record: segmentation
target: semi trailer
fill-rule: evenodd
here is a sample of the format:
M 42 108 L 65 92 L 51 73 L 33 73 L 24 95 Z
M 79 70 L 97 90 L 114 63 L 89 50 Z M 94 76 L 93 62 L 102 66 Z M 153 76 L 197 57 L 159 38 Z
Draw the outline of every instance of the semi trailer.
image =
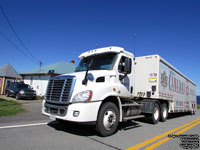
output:
M 66 74 L 54 77 L 49 80 L 45 98 L 43 102 L 42 113 L 47 116 L 58 121 L 68 121 L 82 124 L 87 123 L 95 125 L 95 129 L 98 135 L 103 136 L 108 136 L 114 134 L 118 129 L 119 122 L 125 122 L 129 120 L 133 120 L 138 118 L 145 117 L 147 121 L 153 124 L 157 124 L 159 121 L 166 122 L 169 113 L 188 112 L 194 115 L 197 108 L 196 95 L 196 84 L 193 82 L 174 67 L 158 55 L 153 55 L 140 57 L 136 57 L 131 53 L 120 47 L 115 47 L 111 46 L 92 50 L 83 53 L 79 56 L 80 62 L 74 73 Z

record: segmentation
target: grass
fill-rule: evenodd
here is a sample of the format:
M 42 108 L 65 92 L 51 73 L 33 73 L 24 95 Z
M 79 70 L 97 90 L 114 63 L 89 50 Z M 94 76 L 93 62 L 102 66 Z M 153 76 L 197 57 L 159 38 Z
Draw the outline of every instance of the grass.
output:
M 25 111 L 25 109 L 21 106 L 23 105 L 17 102 L 8 100 L 0 99 L 0 117 L 5 116 L 13 116 L 17 115 L 17 114 Z
M 200 105 L 197 105 L 197 109 L 200 109 Z

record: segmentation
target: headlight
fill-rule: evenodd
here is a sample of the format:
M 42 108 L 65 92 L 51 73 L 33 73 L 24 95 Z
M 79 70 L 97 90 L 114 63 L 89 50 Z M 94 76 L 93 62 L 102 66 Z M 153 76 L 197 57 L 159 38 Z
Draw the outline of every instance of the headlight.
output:
M 84 91 L 79 93 L 75 95 L 72 101 L 73 102 L 79 102 L 90 101 L 92 97 L 92 91 L 87 90 L 89 91 Z
M 22 94 L 26 93 L 22 90 L 18 93 Z

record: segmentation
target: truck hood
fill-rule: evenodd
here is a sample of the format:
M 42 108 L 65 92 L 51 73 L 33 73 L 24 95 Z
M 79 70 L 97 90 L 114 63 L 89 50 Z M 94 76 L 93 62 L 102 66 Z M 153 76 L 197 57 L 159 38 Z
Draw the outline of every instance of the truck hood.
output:
M 72 101 L 73 97 L 77 94 L 81 92 L 89 90 L 93 92 L 93 95 L 91 101 L 95 100 L 101 100 L 103 96 L 102 89 L 105 91 L 112 91 L 112 90 L 111 86 L 114 85 L 110 83 L 116 83 L 117 81 L 117 77 L 115 71 L 109 70 L 90 70 L 92 71 L 88 71 L 88 75 L 87 77 L 88 81 L 86 85 L 81 83 L 85 77 L 86 71 L 70 73 L 71 74 L 65 74 L 54 78 L 65 78 L 72 77 L 75 79 L 72 81 L 75 81 L 73 85 L 71 99 L 70 101 Z M 107 93 L 109 92 L 105 92 Z

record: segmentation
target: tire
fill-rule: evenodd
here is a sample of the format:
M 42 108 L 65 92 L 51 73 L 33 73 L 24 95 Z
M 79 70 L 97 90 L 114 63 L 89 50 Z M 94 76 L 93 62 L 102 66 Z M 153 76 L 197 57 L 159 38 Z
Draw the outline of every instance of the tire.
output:
M 10 96 L 8 90 L 6 93 L 6 97 L 9 97 Z
M 119 110 L 115 104 L 111 102 L 107 102 L 105 103 L 101 106 L 99 113 L 98 112 L 98 116 L 97 121 L 95 129 L 96 129 L 97 134 L 103 137 L 109 136 L 113 134 L 117 131 L 119 122 Z
M 18 92 L 15 97 L 18 101 L 20 98 L 20 94 Z
M 161 122 L 165 122 L 167 120 L 168 114 L 168 108 L 166 103 L 163 103 L 161 106 L 160 119 Z
M 34 100 L 37 99 L 35 98 L 37 97 L 34 97 L 30 99 Z
M 157 124 L 159 122 L 160 118 L 160 108 L 158 103 L 155 103 L 153 107 L 153 111 L 152 114 L 148 114 L 147 117 L 149 123 L 153 124 Z
M 192 105 L 192 110 L 190 111 L 190 115 L 195 115 L 196 111 L 195 107 L 196 106 Z
M 196 114 L 196 110 L 197 109 L 193 108 L 193 112 L 192 115 L 195 115 Z

